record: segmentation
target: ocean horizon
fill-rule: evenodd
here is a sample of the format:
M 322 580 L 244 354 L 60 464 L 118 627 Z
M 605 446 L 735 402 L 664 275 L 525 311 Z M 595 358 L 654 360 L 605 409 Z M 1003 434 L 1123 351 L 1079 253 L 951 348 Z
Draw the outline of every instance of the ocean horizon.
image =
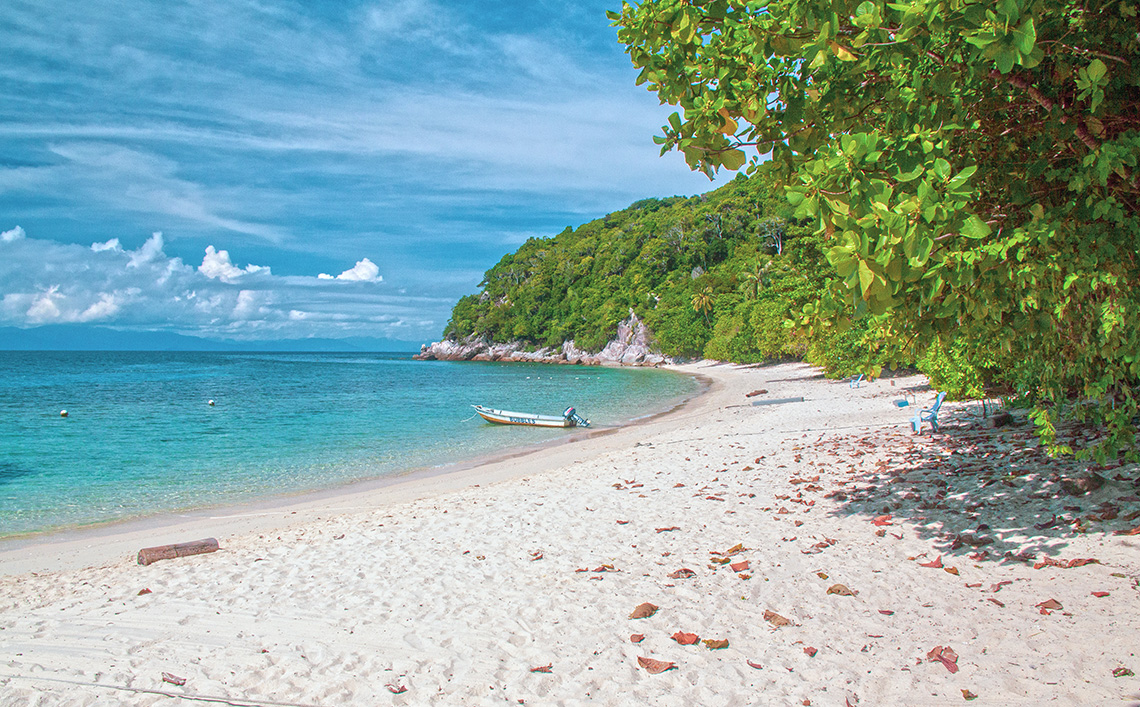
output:
M 474 415 L 472 405 L 556 415 L 572 405 L 597 428 L 618 425 L 668 408 L 699 390 L 693 377 L 657 369 L 505 363 L 413 361 L 410 353 L 0 351 L 0 538 L 56 531 L 334 488 L 365 480 L 394 477 L 418 469 L 447 466 L 515 448 L 544 444 L 572 434 L 573 430 L 490 425 Z

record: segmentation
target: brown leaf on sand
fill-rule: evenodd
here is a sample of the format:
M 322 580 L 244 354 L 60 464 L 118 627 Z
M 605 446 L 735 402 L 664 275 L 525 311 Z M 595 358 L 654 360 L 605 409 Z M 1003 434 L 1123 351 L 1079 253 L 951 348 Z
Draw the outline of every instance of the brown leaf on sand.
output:
M 926 563 L 920 563 L 920 567 L 937 568 L 942 568 L 941 555 L 939 555 L 936 559 L 930 562 Z
M 876 517 L 871 521 L 873 525 L 880 526 L 885 526 L 892 525 L 892 517 L 889 513 L 885 515 L 881 515 Z
M 552 673 L 552 663 L 544 666 L 540 666 L 529 669 L 531 673 Z
M 676 669 L 676 663 L 664 661 L 638 656 L 638 664 L 651 674 L 658 674 L 671 669 Z
M 168 683 L 178 686 L 183 686 L 187 682 L 186 678 L 180 677 L 170 673 L 164 672 L 161 675 L 162 681 Z
M 658 533 L 675 531 L 681 529 L 677 526 L 667 527 L 657 528 L 656 531 Z
M 756 663 L 750 660 L 746 660 L 746 664 L 750 667 L 754 669 L 762 669 L 762 665 L 758 663 Z
M 893 615 L 894 611 L 892 610 L 878 610 L 880 614 L 888 616 Z
M 699 640 L 698 634 L 688 633 L 679 631 L 673 634 L 671 638 L 681 645 L 691 645 L 696 644 Z
M 1004 603 L 997 599 L 996 598 L 988 597 L 987 600 L 992 603 L 1000 607 L 1005 607 Z
M 1131 536 L 1140 535 L 1140 524 L 1138 526 L 1130 530 L 1121 530 L 1113 532 L 1116 535 L 1127 536 Z
M 960 575 L 956 567 L 946 567 L 942 568 L 948 573 L 956 576 Z
M 629 523 L 631 521 L 625 520 L 618 520 L 615 522 L 619 525 L 624 525 Z
M 392 693 L 395 694 L 401 694 L 407 691 L 407 687 L 393 683 L 389 683 L 384 686 Z
M 744 551 L 745 549 L 742 543 L 738 543 L 732 547 L 727 550 L 723 552 L 710 551 L 710 554 L 719 555 L 725 557 L 729 557 L 733 555 Z
M 644 634 L 631 634 L 630 639 L 631 643 L 636 644 L 642 642 L 645 638 Z
M 147 594 L 151 594 L 152 592 L 153 591 L 148 588 L 143 588 L 145 589 L 140 590 L 137 595 L 142 596 Z
M 818 650 L 816 648 L 808 646 L 803 649 L 805 654 L 809 656 L 809 657 L 813 657 L 817 654 Z
M 837 583 L 828 588 L 827 593 L 828 595 L 835 594 L 843 596 L 856 596 L 857 593 L 853 591 L 846 586 L 842 584 Z
M 740 572 L 744 570 L 749 569 L 750 561 L 745 560 L 740 562 L 732 563 L 728 566 L 735 572 Z
M 1092 558 L 1078 558 L 1071 560 L 1065 564 L 1065 568 L 1071 568 L 1080 567 L 1089 564 L 1100 564 L 1099 560 Z
M 1107 596 L 1111 593 L 1104 591 L 1092 591 L 1091 595 L 1098 598 L 1102 598 Z
M 667 575 L 668 578 L 674 579 L 691 578 L 696 574 L 693 570 L 686 568 L 681 568 Z
M 777 627 L 781 627 L 791 625 L 792 622 L 788 619 L 770 610 L 765 610 L 763 617 L 768 622 Z
M 820 578 L 825 580 L 829 578 L 829 576 L 824 572 L 820 571 L 815 574 Z
M 1048 610 L 1062 610 L 1063 606 L 1060 602 L 1054 599 L 1050 599 L 1036 604 L 1035 606 L 1041 609 L 1041 613 L 1046 614 Z
M 929 662 L 941 662 L 951 674 L 958 672 L 957 660 L 959 656 L 948 646 L 944 647 L 940 646 L 936 646 L 926 655 Z
M 659 607 L 650 603 L 646 602 L 637 606 L 629 616 L 630 619 L 638 619 L 651 617 L 655 614 Z
M 978 695 L 974 693 L 967 689 L 961 689 L 962 696 L 965 700 L 970 701 L 977 699 Z
M 723 649 L 729 647 L 729 641 L 726 639 L 707 639 L 702 641 L 708 649 L 713 650 Z

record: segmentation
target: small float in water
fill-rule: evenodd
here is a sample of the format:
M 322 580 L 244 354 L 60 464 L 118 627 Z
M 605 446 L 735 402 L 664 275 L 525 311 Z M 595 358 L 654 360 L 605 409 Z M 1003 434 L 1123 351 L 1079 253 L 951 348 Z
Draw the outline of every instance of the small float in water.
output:
M 487 421 L 498 424 L 521 425 L 564 428 L 569 427 L 590 427 L 590 421 L 578 415 L 573 407 L 568 407 L 561 417 L 557 416 L 515 412 L 493 409 L 478 405 L 473 405 L 477 413 Z

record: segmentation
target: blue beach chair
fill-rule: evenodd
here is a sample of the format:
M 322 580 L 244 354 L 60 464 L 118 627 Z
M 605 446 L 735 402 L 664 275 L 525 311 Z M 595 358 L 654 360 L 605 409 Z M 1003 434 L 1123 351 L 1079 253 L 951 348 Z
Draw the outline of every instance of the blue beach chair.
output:
M 938 426 L 937 415 L 946 395 L 945 391 L 938 393 L 934 404 L 931 408 L 923 409 L 910 421 L 912 428 L 914 434 L 920 434 L 922 423 L 928 421 L 931 425 L 933 432 L 938 432 Z
M 860 388 L 861 383 L 864 379 L 864 374 L 860 374 L 852 377 L 849 382 L 849 386 L 852 388 Z

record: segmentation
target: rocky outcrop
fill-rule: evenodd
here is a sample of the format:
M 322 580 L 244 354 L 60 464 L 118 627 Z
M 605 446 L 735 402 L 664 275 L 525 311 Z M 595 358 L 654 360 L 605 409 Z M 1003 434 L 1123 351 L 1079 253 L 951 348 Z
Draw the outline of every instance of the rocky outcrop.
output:
M 564 342 L 559 348 L 544 348 L 528 351 L 521 342 L 497 343 L 476 337 L 469 337 L 464 340 L 445 340 L 422 346 L 420 353 L 413 357 L 420 360 L 534 362 L 564 364 L 591 365 L 623 365 L 652 366 L 674 362 L 669 358 L 653 350 L 651 343 L 651 333 L 631 309 L 629 317 L 618 324 L 616 336 L 599 352 L 589 352 L 578 348 L 572 340 Z

